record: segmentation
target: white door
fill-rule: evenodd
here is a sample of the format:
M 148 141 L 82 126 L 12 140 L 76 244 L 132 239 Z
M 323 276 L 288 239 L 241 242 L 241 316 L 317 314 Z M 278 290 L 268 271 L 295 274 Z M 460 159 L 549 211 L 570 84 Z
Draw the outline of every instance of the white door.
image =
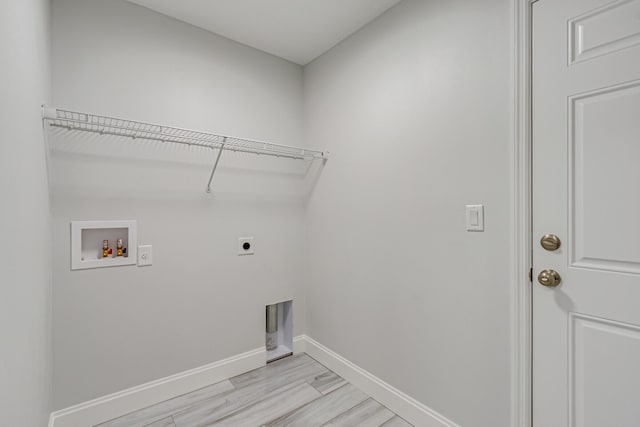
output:
M 640 0 L 538 0 L 533 6 L 533 301 L 533 422 L 535 427 L 576 426 L 603 427 L 640 427 Z M 538 275 L 546 269 L 558 272 L 562 282 L 556 287 L 540 285 Z M 547 239 L 551 250 L 544 249 L 538 240 L 548 233 L 560 238 L 560 248 L 552 250 L 552 238 Z M 553 285 L 553 273 L 548 273 L 544 284 Z

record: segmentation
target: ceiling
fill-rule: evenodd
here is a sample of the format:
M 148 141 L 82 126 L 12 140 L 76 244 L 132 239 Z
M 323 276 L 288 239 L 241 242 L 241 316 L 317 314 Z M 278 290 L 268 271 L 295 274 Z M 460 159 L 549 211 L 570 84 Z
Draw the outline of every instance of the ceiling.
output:
M 402 0 L 179 0 L 129 0 L 129 1 L 204 29 L 241 43 L 286 59 L 304 66 L 319 56 Z

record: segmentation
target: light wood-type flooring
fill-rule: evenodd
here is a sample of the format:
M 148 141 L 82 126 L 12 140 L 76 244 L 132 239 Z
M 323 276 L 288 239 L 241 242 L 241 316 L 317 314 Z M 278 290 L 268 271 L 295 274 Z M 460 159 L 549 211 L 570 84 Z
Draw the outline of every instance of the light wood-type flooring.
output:
M 307 355 L 299 354 L 272 363 L 260 368 L 224 381 L 154 405 L 101 424 L 96 427 L 188 427 L 211 426 L 253 427 L 299 426 L 304 427 L 324 426 L 409 427 L 408 423 L 352 385 Z

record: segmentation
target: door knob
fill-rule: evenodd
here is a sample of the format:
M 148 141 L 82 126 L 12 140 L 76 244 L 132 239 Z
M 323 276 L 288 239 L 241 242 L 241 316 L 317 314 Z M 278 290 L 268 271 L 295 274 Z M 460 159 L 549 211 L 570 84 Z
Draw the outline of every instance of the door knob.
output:
M 556 235 L 552 234 L 546 234 L 541 238 L 540 243 L 542 247 L 546 250 L 550 251 L 554 251 L 558 249 L 560 247 L 561 243 L 560 239 Z
M 545 269 L 539 273 L 538 278 L 539 283 L 544 286 L 549 287 L 555 287 L 559 285 L 561 281 L 561 277 L 557 271 L 550 269 Z

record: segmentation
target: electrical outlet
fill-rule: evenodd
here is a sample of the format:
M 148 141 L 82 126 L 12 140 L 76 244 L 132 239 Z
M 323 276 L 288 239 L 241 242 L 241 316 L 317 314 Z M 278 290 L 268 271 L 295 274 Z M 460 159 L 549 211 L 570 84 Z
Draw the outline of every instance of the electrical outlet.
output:
M 147 266 L 152 265 L 152 245 L 140 245 L 142 246 L 138 246 L 138 266 Z
M 253 255 L 254 253 L 254 238 L 252 237 L 242 237 L 238 239 L 238 255 Z

